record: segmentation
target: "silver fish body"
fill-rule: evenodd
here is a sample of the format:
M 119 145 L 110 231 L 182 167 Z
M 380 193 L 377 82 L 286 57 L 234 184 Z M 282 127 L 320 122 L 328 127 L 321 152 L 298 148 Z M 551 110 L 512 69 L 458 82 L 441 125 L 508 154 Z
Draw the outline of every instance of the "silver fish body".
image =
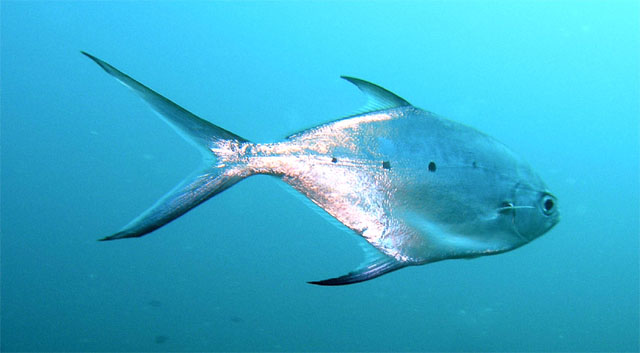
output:
M 277 175 L 311 200 L 387 255 L 404 262 L 420 264 L 451 258 L 472 257 L 511 250 L 532 240 L 553 225 L 555 217 L 544 217 L 548 222 L 539 229 L 532 229 L 518 219 L 534 209 L 503 209 L 507 205 L 540 205 L 539 201 L 550 195 L 545 185 L 529 166 L 498 141 L 473 129 L 414 107 L 400 107 L 357 116 L 321 126 L 296 135 L 286 142 L 250 146 L 241 158 L 248 156 L 250 172 Z
M 452 258 L 468 258 L 505 252 L 526 244 L 551 229 L 559 220 L 557 201 L 537 174 L 520 158 L 500 142 L 474 129 L 412 106 L 407 101 L 376 85 L 355 78 L 344 77 L 363 91 L 369 100 L 364 113 L 332 122 L 294 134 L 282 142 L 262 144 L 254 143 L 198 118 L 102 61 L 85 53 L 109 73 L 143 98 L 170 124 L 201 149 L 207 163 L 203 169 L 181 184 L 119 232 L 102 240 L 142 236 L 156 229 L 246 177 L 257 174 L 273 175 L 280 178 L 372 245 L 378 252 L 366 265 L 341 277 L 311 283 L 325 285 L 340 285 L 364 281 L 409 265 L 419 265 Z

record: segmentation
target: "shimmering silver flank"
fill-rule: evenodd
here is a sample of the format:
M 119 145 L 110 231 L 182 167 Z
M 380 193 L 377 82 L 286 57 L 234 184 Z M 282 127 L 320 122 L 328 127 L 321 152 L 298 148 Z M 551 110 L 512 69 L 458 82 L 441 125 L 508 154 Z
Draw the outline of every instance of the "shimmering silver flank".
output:
M 363 113 L 300 132 L 279 143 L 257 144 L 203 120 L 186 111 L 103 61 L 85 53 L 106 71 L 143 98 L 161 117 L 201 150 L 206 165 L 117 233 L 102 240 L 142 236 L 162 226 L 209 198 L 251 175 L 266 174 L 279 177 L 371 244 L 378 252 L 364 266 L 341 277 L 310 283 L 326 285 L 337 285 L 361 282 L 409 265 L 419 265 L 446 259 L 475 257 L 509 251 L 525 244 L 548 231 L 559 219 L 557 201 L 539 177 L 526 163 L 498 141 L 476 130 L 412 106 L 407 101 L 376 85 L 356 78 L 344 77 L 363 91 L 368 99 Z

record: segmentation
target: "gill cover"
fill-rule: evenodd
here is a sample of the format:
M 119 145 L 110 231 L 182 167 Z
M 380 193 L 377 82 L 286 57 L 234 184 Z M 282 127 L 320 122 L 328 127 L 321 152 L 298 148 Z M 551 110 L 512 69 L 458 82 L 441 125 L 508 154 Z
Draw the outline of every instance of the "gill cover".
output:
M 512 211 L 514 228 L 518 233 L 529 241 L 534 239 L 548 231 L 551 227 L 557 223 L 557 199 L 547 191 L 541 191 L 522 185 L 517 185 L 515 193 L 514 202 L 515 206 Z

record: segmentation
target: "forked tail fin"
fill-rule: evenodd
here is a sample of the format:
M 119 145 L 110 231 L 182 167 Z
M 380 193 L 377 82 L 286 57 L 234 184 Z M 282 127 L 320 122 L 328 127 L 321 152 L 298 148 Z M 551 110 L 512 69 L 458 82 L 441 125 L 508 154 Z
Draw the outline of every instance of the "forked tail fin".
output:
M 142 236 L 159 228 L 185 213 L 196 206 L 233 185 L 243 179 L 242 166 L 215 163 L 216 151 L 223 151 L 234 145 L 238 145 L 249 142 L 243 138 L 198 117 L 130 77 L 109 64 L 85 52 L 81 52 L 120 82 L 133 91 L 150 105 L 155 112 L 184 138 L 198 148 L 202 154 L 206 165 L 186 179 L 148 209 L 118 232 L 101 240 L 110 240 Z

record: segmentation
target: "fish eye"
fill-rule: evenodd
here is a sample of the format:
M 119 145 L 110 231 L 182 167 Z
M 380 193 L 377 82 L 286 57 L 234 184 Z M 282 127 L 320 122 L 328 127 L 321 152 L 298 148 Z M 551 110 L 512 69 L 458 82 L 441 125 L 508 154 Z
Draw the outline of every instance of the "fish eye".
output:
M 550 195 L 545 195 L 542 199 L 542 205 L 543 211 L 545 215 L 549 215 L 553 213 L 555 207 L 555 203 L 554 198 Z

